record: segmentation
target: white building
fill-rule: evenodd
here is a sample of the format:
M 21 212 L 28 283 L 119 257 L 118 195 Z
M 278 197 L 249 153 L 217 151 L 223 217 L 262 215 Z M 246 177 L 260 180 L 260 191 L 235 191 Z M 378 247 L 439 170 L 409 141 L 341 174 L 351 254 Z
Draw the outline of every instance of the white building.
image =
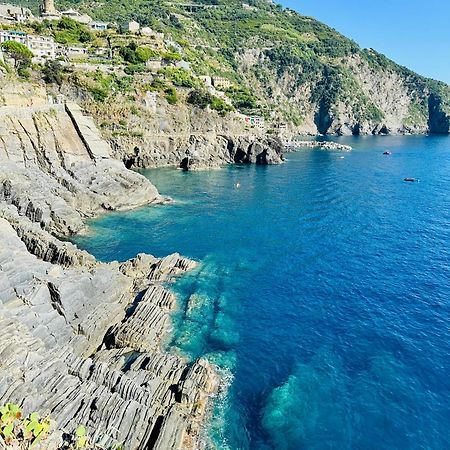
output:
M 61 12 L 61 16 L 70 18 L 80 23 L 88 25 L 89 24 L 93 22 L 92 18 L 88 15 L 86 14 L 82 14 L 76 10 L 72 9 L 67 9 L 69 10 L 63 11 Z
M 9 4 L 0 4 L 0 23 L 10 24 L 13 23 L 23 23 L 34 18 L 34 17 L 29 9 Z
M 263 117 L 259 116 L 251 116 L 245 118 L 245 122 L 249 124 L 254 127 L 262 129 L 265 128 L 265 121 Z
M 107 47 L 98 47 L 93 50 L 93 54 L 96 56 L 103 57 L 108 57 L 110 53 L 110 49 Z
M 89 23 L 90 28 L 95 31 L 106 31 L 108 28 L 108 23 L 104 22 L 99 22 L 93 21 Z
M 140 25 L 138 22 L 134 21 L 130 21 L 129 23 L 128 21 L 127 27 L 126 27 L 129 32 L 134 33 L 138 33 L 140 29 Z
M 14 31 L 8 30 L 0 30 L 0 44 L 5 42 L 8 41 L 15 41 L 20 43 L 24 45 L 27 45 L 27 34 L 23 32 Z
M 199 76 L 198 78 L 203 82 L 205 86 L 210 87 L 212 87 L 212 78 L 209 76 Z
M 74 46 L 67 46 L 69 47 L 65 47 L 64 52 L 65 55 L 70 58 L 83 57 L 87 56 L 88 52 L 87 48 Z
M 140 33 L 145 36 L 154 36 L 155 34 L 155 32 L 149 27 L 143 27 L 140 29 Z
M 56 59 L 56 54 L 57 46 L 53 38 L 45 36 L 27 35 L 26 39 L 26 43 L 27 47 L 31 50 L 35 57 L 41 58 Z

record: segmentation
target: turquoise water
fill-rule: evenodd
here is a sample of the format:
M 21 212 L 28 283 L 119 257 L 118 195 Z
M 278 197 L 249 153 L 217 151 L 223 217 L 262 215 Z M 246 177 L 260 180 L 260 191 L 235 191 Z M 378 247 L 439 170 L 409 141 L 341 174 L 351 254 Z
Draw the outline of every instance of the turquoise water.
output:
M 124 260 L 144 251 L 160 256 L 176 251 L 203 262 L 195 272 L 180 279 L 174 287 L 180 300 L 171 347 L 191 357 L 206 356 L 221 367 L 231 385 L 216 403 L 208 434 L 220 449 L 291 450 L 307 449 L 449 449 L 450 441 L 450 139 L 445 137 L 362 137 L 341 139 L 355 148 L 351 153 L 304 150 L 288 156 L 286 164 L 271 167 L 235 166 L 218 171 L 186 173 L 170 169 L 149 170 L 144 173 L 163 193 L 174 197 L 176 204 L 144 208 L 133 212 L 109 214 L 91 223 L 92 234 L 75 238 L 77 243 L 104 261 Z M 419 183 L 403 183 L 405 177 L 419 178 Z M 390 157 L 381 155 L 387 147 L 394 152 Z

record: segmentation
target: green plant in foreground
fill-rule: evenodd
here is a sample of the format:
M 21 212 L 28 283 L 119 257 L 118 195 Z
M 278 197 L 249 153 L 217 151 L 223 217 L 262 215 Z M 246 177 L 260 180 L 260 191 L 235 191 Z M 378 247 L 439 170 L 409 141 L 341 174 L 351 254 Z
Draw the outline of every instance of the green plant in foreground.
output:
M 87 438 L 86 431 L 86 427 L 79 425 L 75 432 L 76 440 L 76 448 L 78 449 L 82 449 L 87 447 L 89 443 L 88 436 Z
M 37 413 L 32 413 L 24 419 L 21 408 L 17 405 L 9 403 L 0 408 L 0 442 L 7 446 L 13 446 L 20 449 L 31 449 L 43 439 L 47 438 L 51 423 L 49 418 L 45 418 L 41 419 Z
M 8 403 L 0 408 L 0 449 L 23 450 L 37 450 L 42 447 L 38 445 L 47 438 L 49 434 L 51 426 L 51 421 L 49 417 L 41 418 L 37 412 L 32 413 L 25 417 L 21 409 L 18 405 L 12 403 Z M 59 448 L 66 450 L 91 450 L 99 448 L 111 450 L 123 450 L 123 444 L 117 442 L 107 447 L 101 446 L 89 438 L 85 426 L 81 425 L 71 434 L 65 435 L 64 441 Z

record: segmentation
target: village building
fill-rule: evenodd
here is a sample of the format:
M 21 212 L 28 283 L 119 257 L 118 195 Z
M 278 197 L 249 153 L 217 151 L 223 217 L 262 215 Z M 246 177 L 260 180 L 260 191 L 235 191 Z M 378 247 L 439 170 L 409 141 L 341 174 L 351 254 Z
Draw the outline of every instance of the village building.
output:
M 17 23 L 23 23 L 34 18 L 30 10 L 26 8 L 9 4 L 0 4 L 0 23 L 8 24 Z
M 106 31 L 108 28 L 109 24 L 105 22 L 103 22 L 91 21 L 89 24 L 90 28 L 94 31 Z
M 35 57 L 42 58 L 55 59 L 56 57 L 57 46 L 53 38 L 45 36 L 27 35 L 26 40 L 26 44 Z
M 0 30 L 0 44 L 9 41 L 13 41 L 18 42 L 24 45 L 28 44 L 27 43 L 27 34 L 23 32 L 7 30 Z
M 68 46 L 63 49 L 63 54 L 68 57 L 71 58 L 81 58 L 87 56 L 88 52 L 87 48 L 75 46 Z
M 287 127 L 287 123 L 278 123 L 275 125 L 275 129 L 282 133 L 286 131 L 287 131 L 288 125 Z
M 131 21 L 126 24 L 126 30 L 132 33 L 138 33 L 140 29 L 140 25 L 138 22 L 134 21 Z
M 141 35 L 148 36 L 154 36 L 155 34 L 155 32 L 149 27 L 142 27 L 140 30 Z
M 233 84 L 230 80 L 224 77 L 212 77 L 212 85 L 217 89 L 225 90 L 231 87 Z
M 26 46 L 33 54 L 36 58 L 46 58 L 53 59 L 56 57 L 57 45 L 52 37 L 45 36 L 29 35 L 23 32 L 8 30 L 0 30 L 0 44 L 9 41 L 13 41 L 18 42 Z
M 102 57 L 109 57 L 110 53 L 110 49 L 107 47 L 99 47 L 94 49 L 93 48 L 93 53 L 95 56 Z
M 205 86 L 210 87 L 212 87 L 212 78 L 209 76 L 199 76 L 198 78 L 203 82 Z
M 86 14 L 82 14 L 78 11 L 73 9 L 69 9 L 65 11 L 60 12 L 62 17 L 67 17 L 80 23 L 87 25 L 93 22 L 92 18 L 88 15 Z
M 265 120 L 263 117 L 259 116 L 252 116 L 248 117 L 245 117 L 245 122 L 256 128 L 260 128 L 261 129 L 265 128 Z

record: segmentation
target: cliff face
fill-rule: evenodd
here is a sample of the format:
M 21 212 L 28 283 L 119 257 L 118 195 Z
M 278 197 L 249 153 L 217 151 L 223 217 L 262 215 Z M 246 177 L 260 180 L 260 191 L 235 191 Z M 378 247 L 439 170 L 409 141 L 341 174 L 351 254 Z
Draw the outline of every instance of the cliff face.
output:
M 62 88 L 66 95 L 76 99 L 82 103 L 84 109 L 94 117 L 97 123 L 103 123 L 102 135 L 111 145 L 112 155 L 115 159 L 123 161 L 127 168 L 140 168 L 157 167 L 170 165 L 187 169 L 195 169 L 216 168 L 223 164 L 238 163 L 269 164 L 282 162 L 283 144 L 278 138 L 265 135 L 263 130 L 250 127 L 237 112 L 223 116 L 214 111 L 191 107 L 182 103 L 175 106 L 168 105 L 164 99 L 159 98 L 155 109 L 130 107 L 125 109 L 126 99 L 118 96 L 101 104 L 87 100 L 83 93 L 75 92 L 69 84 Z M 118 122 L 126 123 L 126 127 L 117 126 Z
M 215 376 L 207 361 L 199 360 L 189 364 L 181 358 L 162 351 L 161 341 L 170 329 L 170 314 L 176 299 L 164 286 L 172 278 L 194 268 L 197 264 L 177 254 L 161 259 L 142 254 L 125 263 L 102 264 L 86 253 L 52 235 L 68 235 L 83 228 L 85 219 L 107 210 L 131 208 L 164 200 L 147 179 L 125 168 L 122 162 L 111 159 L 112 149 L 101 138 L 92 120 L 82 114 L 76 105 L 48 106 L 39 87 L 25 85 L 16 87 L 18 99 L 12 93 L 8 105 L 0 108 L 0 403 L 13 402 L 21 405 L 27 414 L 34 411 L 50 416 L 56 423 L 56 430 L 44 444 L 45 449 L 56 449 L 61 442 L 63 432 L 72 433 L 80 424 L 86 426 L 90 439 L 106 448 L 123 441 L 127 449 L 147 448 L 163 450 L 195 447 L 208 396 L 215 390 Z
M 25 216 L 45 229 L 60 234 L 70 234 L 79 231 L 83 226 L 83 218 L 99 214 L 102 210 L 125 209 L 163 200 L 148 180 L 136 173 L 124 170 L 123 164 L 111 158 L 109 145 L 102 141 L 92 120 L 83 116 L 76 106 L 53 106 L 42 104 L 28 107 L 7 106 L 0 108 L 0 199 L 15 206 L 20 214 Z M 39 104 L 40 95 L 35 95 L 31 97 Z
M 391 62 L 384 67 L 357 53 L 343 57 L 318 71 L 313 79 L 303 82 L 301 68 L 288 64 L 284 65 L 270 60 L 268 53 L 260 48 L 254 48 L 237 57 L 239 69 L 260 96 L 268 98 L 268 105 L 274 108 L 274 114 L 279 121 L 291 119 L 291 132 L 312 134 L 356 135 L 365 134 L 406 134 L 449 133 L 450 103 L 446 98 L 450 90 L 447 86 L 427 81 L 414 73 L 400 68 Z

